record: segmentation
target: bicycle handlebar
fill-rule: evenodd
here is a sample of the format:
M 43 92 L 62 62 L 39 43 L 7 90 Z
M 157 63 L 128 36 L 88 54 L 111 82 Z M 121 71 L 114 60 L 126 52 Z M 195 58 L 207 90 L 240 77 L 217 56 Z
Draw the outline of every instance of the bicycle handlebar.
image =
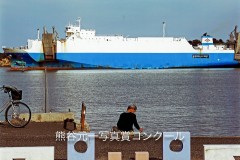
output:
M 2 91 L 3 89 L 5 93 L 7 93 L 13 91 L 18 91 L 16 87 L 12 86 L 7 86 L 3 85 L 1 88 Z

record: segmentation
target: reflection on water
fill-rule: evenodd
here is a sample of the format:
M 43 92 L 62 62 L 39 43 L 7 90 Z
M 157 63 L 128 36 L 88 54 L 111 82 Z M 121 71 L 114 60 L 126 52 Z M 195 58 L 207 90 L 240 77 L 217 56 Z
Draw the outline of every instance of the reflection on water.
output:
M 190 131 L 192 135 L 227 135 L 229 136 L 240 135 L 240 69 L 168 69 L 164 70 L 87 70 L 61 71 L 47 72 L 48 100 L 48 104 L 49 110 L 62 112 L 70 110 L 76 112 L 77 119 L 79 120 L 82 100 L 87 105 L 87 121 L 90 125 L 92 131 L 104 131 L 109 130 L 117 122 L 119 114 L 126 110 L 127 105 L 134 103 L 138 106 L 137 116 L 140 125 L 144 128 L 147 133 L 154 133 L 162 131 Z M 33 112 L 43 112 L 44 104 L 45 86 L 44 71 L 13 72 L 9 72 L 4 69 L 0 69 L 0 84 L 7 84 L 16 86 L 23 90 L 23 99 L 31 108 Z M 7 96 L 2 93 L 0 97 L 2 103 Z

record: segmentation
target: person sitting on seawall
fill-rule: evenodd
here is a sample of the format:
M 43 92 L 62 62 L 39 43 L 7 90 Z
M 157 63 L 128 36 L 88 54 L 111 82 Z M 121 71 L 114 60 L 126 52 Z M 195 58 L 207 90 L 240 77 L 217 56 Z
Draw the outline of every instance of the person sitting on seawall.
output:
M 133 132 L 133 124 L 141 133 L 143 130 L 143 128 L 140 128 L 137 121 L 135 113 L 137 109 L 136 105 L 129 105 L 126 112 L 125 112 L 121 114 L 117 123 L 117 126 L 120 131 Z

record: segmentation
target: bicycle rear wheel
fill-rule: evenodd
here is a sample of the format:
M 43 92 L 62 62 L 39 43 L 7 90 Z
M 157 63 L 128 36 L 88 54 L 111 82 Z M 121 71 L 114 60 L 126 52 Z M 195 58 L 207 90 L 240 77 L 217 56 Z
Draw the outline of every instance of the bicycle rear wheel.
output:
M 19 101 L 17 102 L 13 102 L 13 106 L 11 103 L 7 108 L 5 114 L 6 121 L 12 126 L 16 128 L 21 128 L 27 125 L 29 122 L 31 118 L 31 112 L 30 108 L 24 103 Z

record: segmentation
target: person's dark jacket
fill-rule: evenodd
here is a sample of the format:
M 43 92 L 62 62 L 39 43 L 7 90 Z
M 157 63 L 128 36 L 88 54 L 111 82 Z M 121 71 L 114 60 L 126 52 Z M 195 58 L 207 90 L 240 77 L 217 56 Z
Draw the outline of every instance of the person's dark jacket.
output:
M 137 122 L 136 115 L 133 113 L 129 112 L 125 112 L 121 114 L 117 124 L 118 129 L 122 131 L 133 131 L 133 125 L 139 130 L 140 128 Z

